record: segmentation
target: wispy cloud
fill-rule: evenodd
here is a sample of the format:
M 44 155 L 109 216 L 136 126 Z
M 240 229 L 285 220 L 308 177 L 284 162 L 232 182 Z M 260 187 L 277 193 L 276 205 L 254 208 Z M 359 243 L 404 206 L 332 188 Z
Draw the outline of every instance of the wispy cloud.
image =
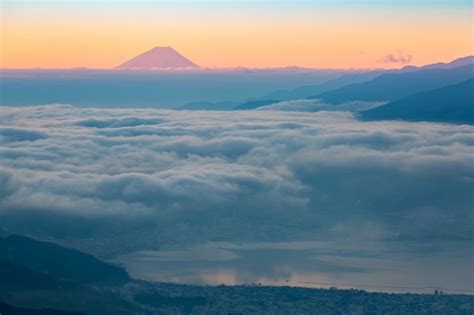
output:
M 379 59 L 378 62 L 385 63 L 396 63 L 405 64 L 410 63 L 413 59 L 412 55 L 400 52 L 396 54 L 392 53 L 390 53 Z

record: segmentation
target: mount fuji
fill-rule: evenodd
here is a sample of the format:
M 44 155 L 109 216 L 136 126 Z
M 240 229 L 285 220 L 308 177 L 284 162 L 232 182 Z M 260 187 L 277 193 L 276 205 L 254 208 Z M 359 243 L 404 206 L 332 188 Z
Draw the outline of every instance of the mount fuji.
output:
M 195 69 L 200 67 L 179 53 L 171 47 L 155 47 L 150 50 L 138 55 L 115 68 L 120 69 L 190 69 Z

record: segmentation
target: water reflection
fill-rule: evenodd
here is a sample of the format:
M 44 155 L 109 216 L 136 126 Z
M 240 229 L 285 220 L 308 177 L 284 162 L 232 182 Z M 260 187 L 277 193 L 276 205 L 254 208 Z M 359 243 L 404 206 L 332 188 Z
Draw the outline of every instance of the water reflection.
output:
M 357 288 L 372 291 L 405 292 L 432 292 L 436 288 L 451 292 L 472 294 L 474 288 L 473 251 L 470 243 L 422 244 L 373 244 L 369 246 L 356 246 L 352 244 L 339 244 L 324 242 L 250 243 L 233 243 L 212 242 L 185 248 L 164 248 L 159 251 L 140 251 L 127 254 L 116 258 L 114 262 L 123 264 L 132 275 L 137 278 L 154 281 L 194 284 L 228 285 L 239 284 L 285 285 L 311 287 L 324 287 Z

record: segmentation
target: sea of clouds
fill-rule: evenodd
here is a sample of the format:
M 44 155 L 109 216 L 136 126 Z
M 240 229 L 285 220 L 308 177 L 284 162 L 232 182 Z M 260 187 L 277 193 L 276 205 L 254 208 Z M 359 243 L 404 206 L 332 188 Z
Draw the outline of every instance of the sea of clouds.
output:
M 20 108 L 0 107 L 0 227 L 3 231 L 66 237 L 78 237 L 100 235 L 127 235 L 146 230 L 164 242 L 191 242 L 201 240 L 299 240 L 320 239 L 401 240 L 473 239 L 474 127 L 465 125 L 397 122 L 359 122 L 349 112 L 328 112 L 240 111 L 236 112 L 180 111 L 152 109 L 110 109 L 76 108 L 64 104 Z
M 356 101 L 347 102 L 340 104 L 336 106 L 333 104 L 329 104 L 319 99 L 297 99 L 293 100 L 283 101 L 264 106 L 257 108 L 257 110 L 284 111 L 310 112 L 327 111 L 337 111 L 356 112 L 366 110 L 382 105 L 387 102 L 378 102 Z

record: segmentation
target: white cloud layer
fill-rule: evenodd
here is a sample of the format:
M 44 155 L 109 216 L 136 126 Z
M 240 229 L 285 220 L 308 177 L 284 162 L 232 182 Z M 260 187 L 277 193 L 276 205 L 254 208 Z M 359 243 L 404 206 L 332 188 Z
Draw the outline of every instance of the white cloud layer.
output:
M 379 106 L 386 102 L 377 102 L 355 101 L 348 102 L 341 104 L 337 105 L 324 103 L 322 100 L 316 99 L 298 99 L 294 100 L 284 101 L 261 107 L 257 108 L 257 110 L 269 110 L 292 111 L 306 112 L 329 111 L 342 111 L 355 112 L 359 111 L 366 110 Z
M 386 122 L 359 122 L 348 112 L 321 112 L 315 113 L 268 111 L 211 112 L 207 111 L 177 111 L 146 109 L 83 109 L 60 105 L 45 106 L 18 108 L 4 107 L 0 109 L 0 222 L 4 229 L 67 235 L 106 233 L 125 234 L 134 231 L 154 231 L 164 240 L 239 240 L 344 238 L 379 239 L 469 239 L 473 236 L 474 127 L 428 123 Z

